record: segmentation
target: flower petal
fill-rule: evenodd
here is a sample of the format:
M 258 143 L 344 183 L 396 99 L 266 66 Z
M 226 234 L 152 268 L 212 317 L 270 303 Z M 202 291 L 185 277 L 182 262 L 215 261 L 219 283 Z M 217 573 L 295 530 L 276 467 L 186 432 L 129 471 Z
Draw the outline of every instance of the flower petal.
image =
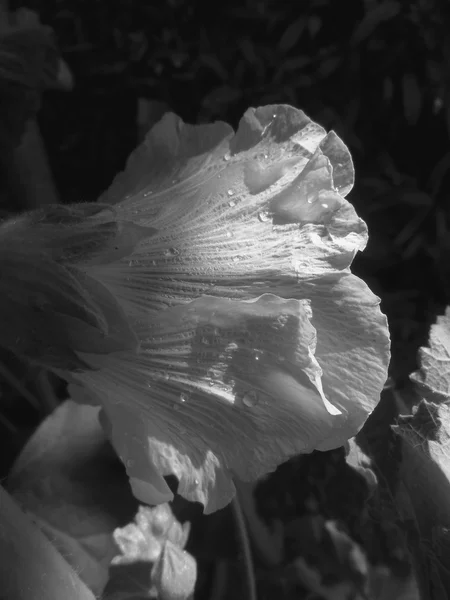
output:
M 241 301 L 204 297 L 185 305 L 162 311 L 157 321 L 136 324 L 142 350 L 137 357 L 123 353 L 108 357 L 81 355 L 99 370 L 75 376 L 97 395 L 104 398 L 103 407 L 110 424 L 113 443 L 127 466 L 131 477 L 148 481 L 146 470 L 151 463 L 163 474 L 174 473 L 180 481 L 178 492 L 188 499 L 203 502 L 208 512 L 224 506 L 232 497 L 234 489 L 231 479 L 236 476 L 243 480 L 252 480 L 275 468 L 279 463 L 299 452 L 310 452 L 331 435 L 333 428 L 341 423 L 348 439 L 354 432 L 347 429 L 344 415 L 325 398 L 320 380 L 321 370 L 314 356 L 316 334 L 309 321 L 311 314 L 308 301 L 286 300 L 267 294 L 253 301 Z M 138 496 L 142 501 L 151 502 L 145 490 L 140 488 Z M 146 465 L 141 464 L 145 455 Z
M 349 439 L 349 432 L 357 433 L 378 402 L 381 391 L 386 381 L 390 357 L 390 341 L 386 317 L 379 309 L 380 299 L 374 295 L 363 281 L 350 273 L 339 273 L 309 282 L 301 284 L 301 294 L 310 299 L 312 311 L 311 322 L 318 332 L 315 356 L 323 371 L 322 378 L 323 390 L 328 399 L 346 415 L 345 428 L 341 430 L 337 422 L 330 436 L 315 448 L 322 450 L 327 450 L 341 446 Z
M 229 127 L 221 123 L 205 126 L 189 126 L 173 115 L 166 115 L 149 133 L 145 142 L 130 158 L 125 172 L 118 176 L 110 189 L 103 197 L 103 202 L 113 202 L 119 218 L 158 229 L 152 238 L 141 242 L 131 258 L 93 268 L 93 274 L 115 293 L 129 312 L 139 315 L 191 300 L 205 293 L 222 297 L 249 298 L 267 292 L 277 293 L 279 284 L 309 279 L 348 268 L 356 252 L 364 248 L 367 238 L 366 227 L 342 195 L 348 192 L 353 182 L 353 167 L 348 150 L 334 133 L 328 134 L 300 111 L 288 106 L 270 106 L 247 111 L 234 138 Z

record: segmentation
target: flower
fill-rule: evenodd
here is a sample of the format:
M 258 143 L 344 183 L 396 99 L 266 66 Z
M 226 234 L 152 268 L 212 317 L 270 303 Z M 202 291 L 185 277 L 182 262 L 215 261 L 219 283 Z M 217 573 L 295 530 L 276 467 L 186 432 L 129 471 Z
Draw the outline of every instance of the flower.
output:
M 367 228 L 344 197 L 353 186 L 353 165 L 347 148 L 333 132 L 328 134 L 300 111 L 284 104 L 247 110 L 235 135 L 226 123 L 190 126 L 171 113 L 164 116 L 129 159 L 125 172 L 119 175 L 97 205 L 62 207 L 41 217 L 26 216 L 21 226 L 18 220 L 0 239 L 24 239 L 23 247 L 36 238 L 48 264 L 44 270 L 65 283 L 45 290 L 45 301 L 50 305 L 40 331 L 50 319 L 59 345 L 22 345 L 20 350 L 61 369 L 60 353 L 71 368 L 72 397 L 102 405 L 102 417 L 117 453 L 124 461 L 135 496 L 150 505 L 171 500 L 172 494 L 162 475 L 176 474 L 180 495 L 203 503 L 207 513 L 227 505 L 234 493 L 233 477 L 248 481 L 259 478 L 293 455 L 337 447 L 356 434 L 376 404 L 387 375 L 389 340 L 386 320 L 379 308 L 379 300 L 349 268 L 355 254 L 367 244 Z M 42 266 L 34 284 L 42 289 L 44 280 Z M 62 273 L 51 272 L 51 260 Z

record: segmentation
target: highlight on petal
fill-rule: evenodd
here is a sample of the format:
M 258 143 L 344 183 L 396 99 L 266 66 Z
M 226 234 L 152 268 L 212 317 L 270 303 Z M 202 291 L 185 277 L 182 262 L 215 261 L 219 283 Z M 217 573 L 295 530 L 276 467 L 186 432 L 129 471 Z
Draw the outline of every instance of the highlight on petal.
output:
M 130 158 L 126 169 L 101 198 L 102 210 L 88 218 L 102 224 L 112 221 L 134 225 L 120 255 L 107 250 L 95 254 L 95 262 L 79 261 L 75 267 L 90 281 L 96 281 L 116 299 L 139 343 L 135 349 L 93 354 L 87 345 L 78 357 L 92 367 L 90 371 L 73 377 L 102 403 L 105 422 L 113 443 L 126 466 L 135 495 L 146 503 L 164 502 L 172 495 L 162 476 L 174 473 L 179 482 L 178 490 L 185 498 L 202 502 L 208 513 L 225 505 L 234 496 L 233 478 L 253 481 L 297 453 L 336 447 L 357 433 L 377 403 L 388 373 L 389 339 L 386 320 L 369 288 L 348 270 L 354 257 L 367 243 L 367 228 L 345 197 L 353 185 L 353 165 L 347 148 L 332 131 L 328 134 L 298 109 L 281 105 L 247 110 L 235 135 L 225 123 L 191 126 L 172 114 L 165 115 Z

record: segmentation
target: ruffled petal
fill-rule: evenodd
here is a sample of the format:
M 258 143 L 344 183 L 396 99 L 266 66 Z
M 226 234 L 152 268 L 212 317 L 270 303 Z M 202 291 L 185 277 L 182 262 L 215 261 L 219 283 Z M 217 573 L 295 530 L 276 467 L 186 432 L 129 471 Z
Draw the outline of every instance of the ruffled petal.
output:
M 322 369 L 322 385 L 326 397 L 346 415 L 344 430 L 340 428 L 337 422 L 330 435 L 315 447 L 320 450 L 327 450 L 341 446 L 352 436 L 357 433 L 378 402 L 381 391 L 386 381 L 390 357 L 390 340 L 386 317 L 379 309 L 380 299 L 374 295 L 363 281 L 350 273 L 339 273 L 311 282 L 305 282 L 300 287 L 302 295 L 310 300 L 312 311 L 311 322 L 318 332 L 315 356 Z
M 137 357 L 123 353 L 107 357 L 82 355 L 85 360 L 93 364 L 98 370 L 76 377 L 103 399 L 103 407 L 111 425 L 112 440 L 129 471 L 131 480 L 146 480 L 155 468 L 165 475 L 174 473 L 179 480 L 179 492 L 188 499 L 203 502 L 208 512 L 222 507 L 231 499 L 234 489 L 231 479 L 234 475 L 243 480 L 252 480 L 275 468 L 280 463 L 298 452 L 309 452 L 330 438 L 336 426 L 346 440 L 355 433 L 355 423 L 347 418 L 348 403 L 341 402 L 342 410 L 331 404 L 324 394 L 321 381 L 322 371 L 314 355 L 316 348 L 316 333 L 310 322 L 311 312 L 308 300 L 281 299 L 268 293 L 253 301 L 239 301 L 209 297 L 203 297 L 187 305 L 162 311 L 158 321 L 136 324 L 142 350 Z M 152 501 L 145 489 L 139 489 L 139 499 L 148 502 Z M 355 420 L 361 425 L 362 415 Z
M 139 243 L 131 258 L 93 268 L 93 274 L 114 292 L 129 312 L 138 316 L 191 300 L 203 294 L 237 298 L 250 298 L 263 293 L 278 293 L 279 284 L 302 281 L 348 268 L 356 252 L 364 248 L 367 238 L 366 226 L 357 216 L 352 206 L 343 197 L 353 184 L 353 167 L 349 151 L 334 133 L 328 134 L 300 111 L 288 106 L 270 106 L 247 111 L 236 134 L 224 123 L 196 126 L 187 125 L 174 115 L 167 115 L 149 133 L 145 142 L 130 158 L 125 172 L 118 176 L 101 201 L 114 203 L 118 218 L 157 229 L 152 238 Z

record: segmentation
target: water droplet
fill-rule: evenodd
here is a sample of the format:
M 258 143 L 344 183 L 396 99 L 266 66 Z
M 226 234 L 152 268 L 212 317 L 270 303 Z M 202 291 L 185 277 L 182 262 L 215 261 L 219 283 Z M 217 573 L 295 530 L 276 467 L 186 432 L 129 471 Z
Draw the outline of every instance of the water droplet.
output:
M 223 158 L 225 162 L 226 161 L 229 161 L 231 157 L 232 156 L 228 153 L 226 153 Z
M 230 238 L 231 236 L 232 238 L 232 233 L 229 231 L 226 232 L 226 237 Z
M 130 459 L 129 458 L 126 462 L 126 467 L 128 468 L 132 468 L 134 465 L 134 460 Z
M 323 208 L 327 209 L 329 206 L 328 204 L 324 203 L 322 205 Z
M 180 410 L 181 407 L 189 400 L 190 396 L 190 394 L 185 392 L 181 392 L 179 396 L 178 401 L 173 404 L 173 409 L 176 411 Z
M 228 202 L 229 206 L 232 207 L 236 206 L 236 202 L 232 200 Z
M 164 256 L 169 257 L 171 257 L 179 255 L 179 250 L 178 250 L 175 248 L 172 247 L 167 249 L 164 252 Z
M 194 485 L 197 486 L 198 486 L 200 482 L 199 481 L 197 478 L 194 480 Z
M 149 190 L 145 192 L 143 196 L 145 198 L 153 194 L 153 191 L 151 190 Z
M 168 381 L 169 379 L 169 374 L 167 372 L 163 372 L 161 375 L 161 377 L 164 381 Z
M 259 220 L 263 222 L 265 222 L 269 220 L 270 219 L 270 215 L 268 211 L 261 211 L 258 215 Z
M 234 195 L 234 191 L 230 189 L 228 189 L 227 193 L 228 197 L 229 195 L 230 197 Z
M 211 388 L 214 384 L 215 383 L 211 380 L 210 379 L 209 383 L 208 383 Z
M 268 154 L 264 154 L 263 156 L 265 160 L 266 159 L 268 158 Z
M 237 256 L 233 257 L 233 262 L 235 262 L 235 263 L 239 261 L 239 257 Z
M 258 401 L 258 393 L 254 390 L 248 390 L 244 395 L 242 400 L 245 406 L 251 408 L 257 405 Z
M 312 204 L 314 200 L 312 198 L 308 198 L 307 201 L 308 204 Z

